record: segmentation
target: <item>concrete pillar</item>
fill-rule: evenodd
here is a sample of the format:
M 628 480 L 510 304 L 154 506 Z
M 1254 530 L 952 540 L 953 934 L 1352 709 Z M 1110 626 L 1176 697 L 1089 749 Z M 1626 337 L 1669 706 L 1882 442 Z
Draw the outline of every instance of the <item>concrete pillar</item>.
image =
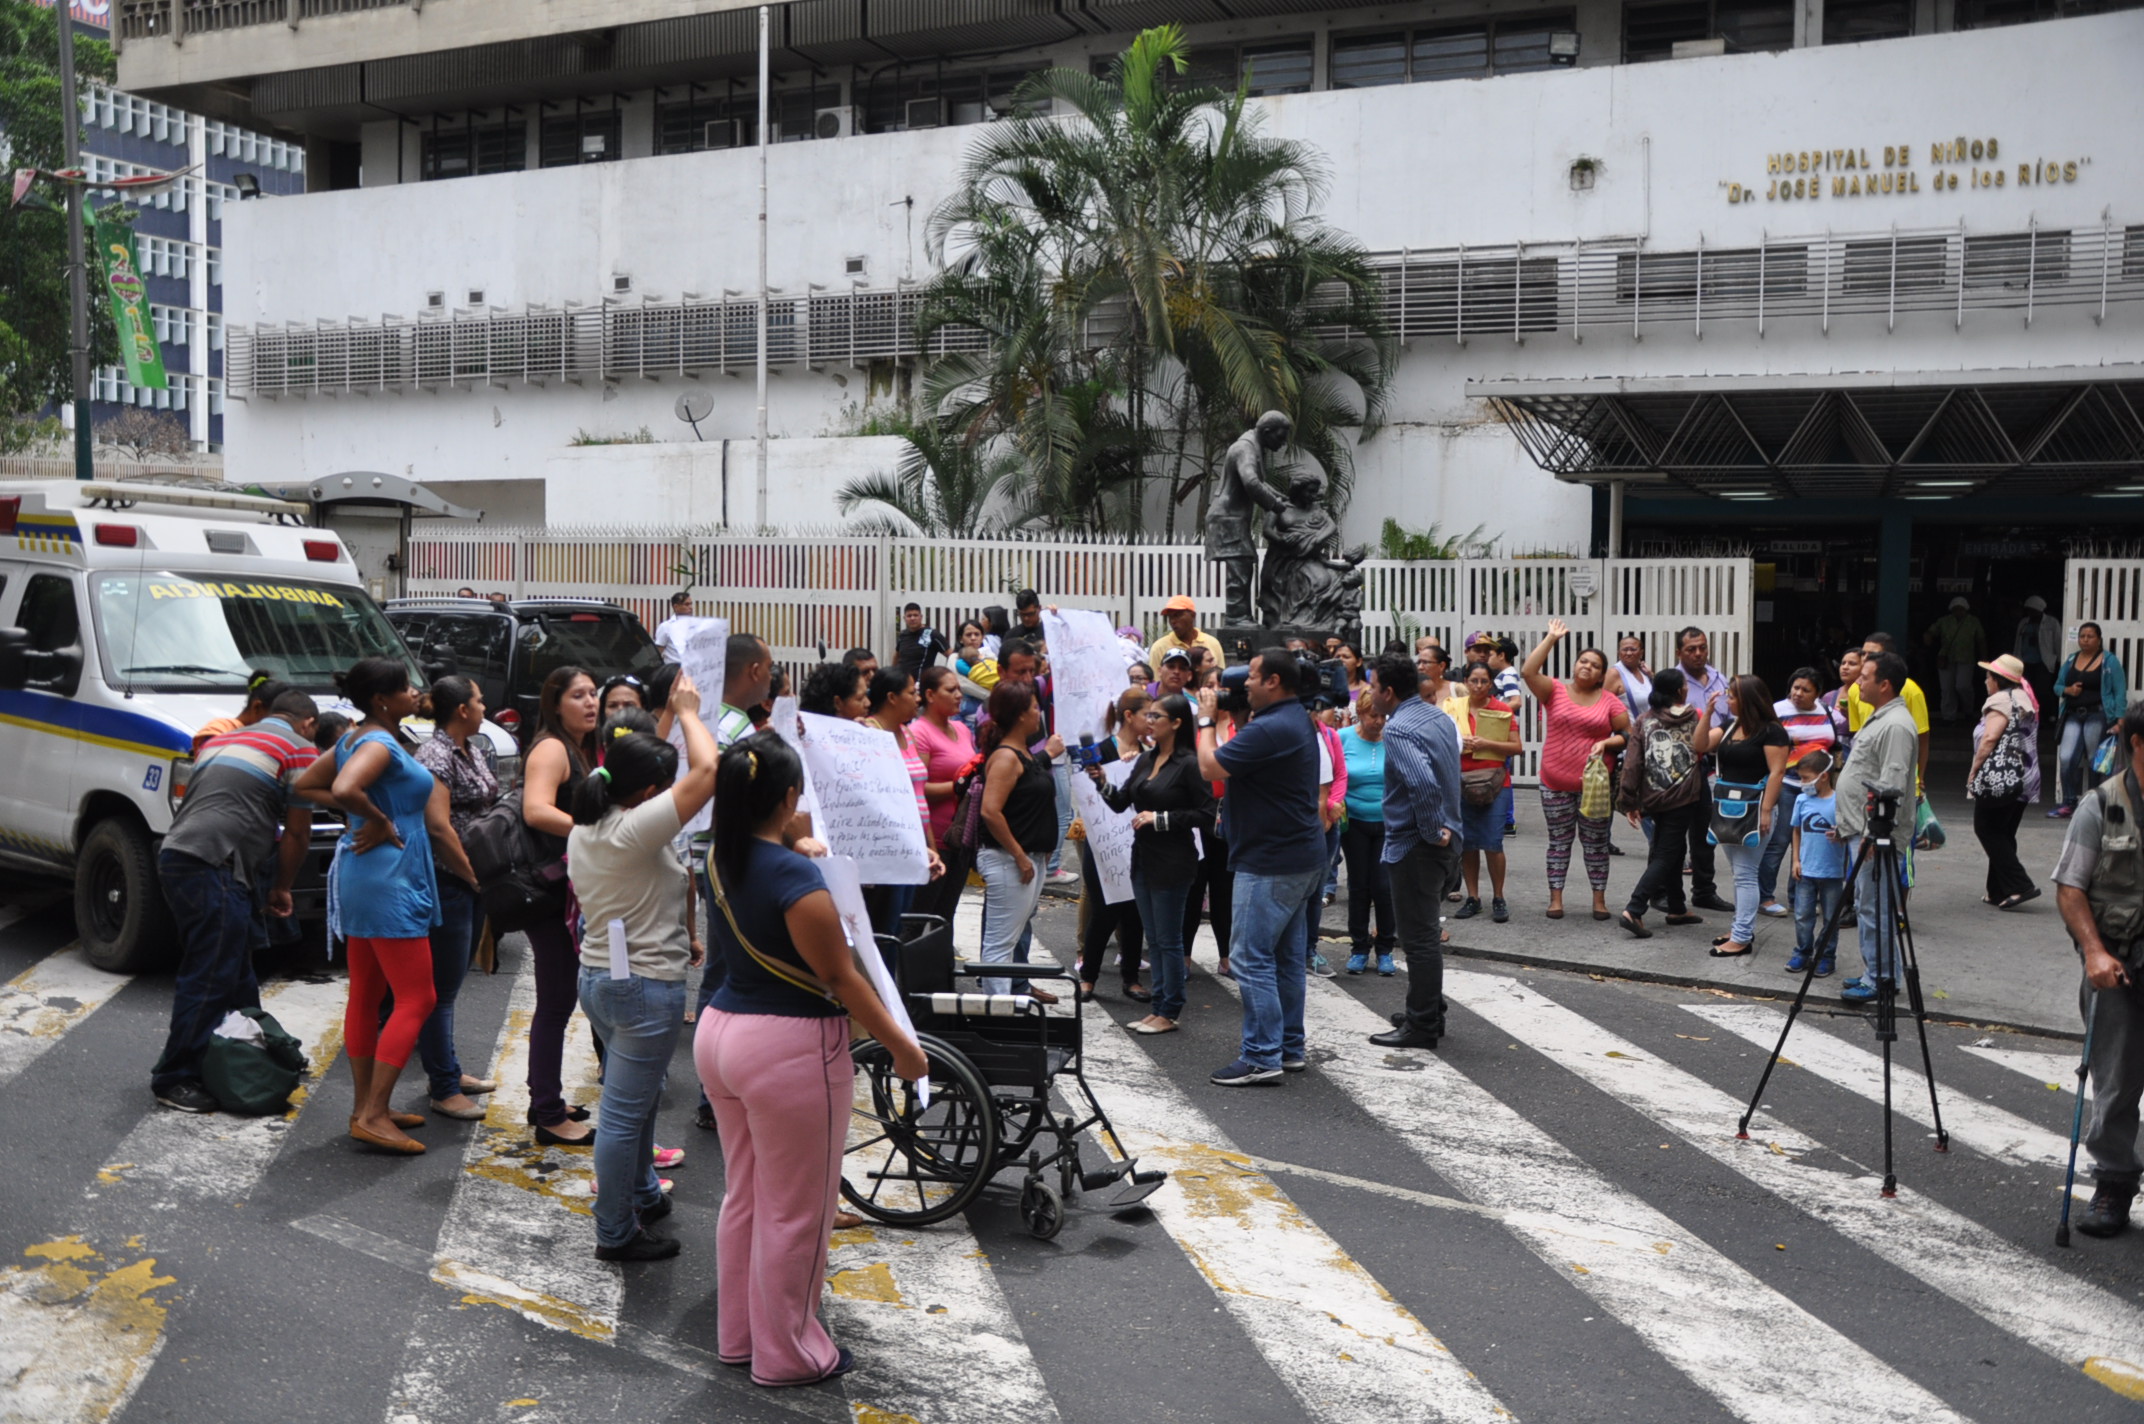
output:
M 1877 617 L 1880 628 L 1893 634 L 1904 647 L 1908 642 L 1908 600 L 1912 547 L 1912 512 L 1899 500 L 1886 501 L 1880 524 L 1877 599 Z

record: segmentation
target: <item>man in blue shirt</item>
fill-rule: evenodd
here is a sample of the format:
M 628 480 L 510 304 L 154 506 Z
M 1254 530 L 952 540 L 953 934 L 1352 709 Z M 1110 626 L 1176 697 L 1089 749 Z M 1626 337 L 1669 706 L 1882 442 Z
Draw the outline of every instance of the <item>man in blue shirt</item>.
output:
M 1229 743 L 1216 749 L 1214 722 L 1219 693 L 1213 688 L 1200 691 L 1197 740 L 1200 769 L 1205 778 L 1230 782 L 1227 806 L 1234 912 L 1227 955 L 1242 999 L 1243 1035 L 1239 1058 L 1210 1077 L 1216 1085 L 1237 1086 L 1270 1081 L 1306 1069 L 1304 1023 L 1307 960 L 1303 947 L 1309 909 L 1323 887 L 1326 843 L 1318 809 L 1319 742 L 1298 696 L 1301 666 L 1293 654 L 1274 646 L 1252 657 L 1246 689 L 1253 717 Z
M 1384 860 L 1389 867 L 1399 942 L 1408 962 L 1409 980 L 1405 1012 L 1394 1015 L 1394 1029 L 1371 1036 L 1371 1043 L 1386 1047 L 1434 1049 L 1445 1031 L 1441 910 L 1444 894 L 1457 869 L 1462 843 L 1460 744 L 1457 728 L 1450 715 L 1419 697 L 1419 670 L 1403 653 L 1379 656 L 1368 669 L 1373 707 L 1385 715 Z

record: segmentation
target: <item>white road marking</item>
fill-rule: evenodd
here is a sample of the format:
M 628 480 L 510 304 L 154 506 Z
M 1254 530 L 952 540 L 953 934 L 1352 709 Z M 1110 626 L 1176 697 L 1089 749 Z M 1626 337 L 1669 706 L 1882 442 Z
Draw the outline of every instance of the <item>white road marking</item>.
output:
M 2077 1086 L 2077 1072 L 2082 1050 L 2068 1055 L 2037 1050 L 1962 1045 L 1963 1051 L 2029 1078 L 2057 1091 L 2074 1094 Z
M 1126 1148 L 1147 1168 L 1167 1168 L 1171 1178 L 1146 1203 L 1312 1420 L 1406 1419 L 1411 1421 L 1508 1420 L 1513 1416 L 1437 1338 L 1258 1169 L 1123 1029 L 1094 1014 L 1085 1033 L 1086 1072 Z M 1260 1092 L 1257 1087 L 1214 1092 Z
M 265 1174 L 326 1068 L 339 1052 L 344 984 L 287 981 L 267 986 L 263 1005 L 308 1048 L 309 1069 L 286 1114 L 257 1118 L 181 1114 L 152 1106 L 85 1191 L 80 1211 L 90 1224 L 78 1233 L 40 1243 L 26 1253 L 35 1264 L 0 1270 L 0 1421 L 45 1424 L 92 1424 L 119 1416 L 162 1351 L 169 1303 L 156 1296 L 176 1279 L 158 1275 L 153 1245 L 126 1230 L 154 1222 L 154 1212 L 186 1209 L 204 1203 L 234 1204 L 250 1193 Z
M 1953 1141 L 2010 1165 L 2035 1168 L 2067 1165 L 2068 1139 L 2009 1112 L 1961 1094 L 1944 1092 L 1940 1078 L 1938 1082 L 1943 1122 Z M 1871 1102 L 1882 1102 L 1882 1069 L 1879 1055 L 1852 1045 L 1805 1022 L 1797 1022 L 1784 1054 L 1794 1065 Z M 1908 1023 L 1901 1021 L 1901 1038 L 1893 1047 L 1892 1105 L 1899 1114 L 1933 1129 L 1926 1080 L 1919 1071 L 1918 1045 Z M 1683 1005 L 1688 1012 L 1769 1051 L 1777 1040 L 1784 1013 L 1760 1006 L 1722 1003 Z M 1768 1092 L 1779 1093 L 1782 1078 L 1776 1071 Z
M 2102 1359 L 2133 1376 L 2144 1375 L 2144 1309 L 2045 1263 L 1970 1220 L 1903 1186 L 1893 1201 L 1878 1197 L 1879 1178 L 1865 1171 L 1854 1177 L 1800 1162 L 1801 1156 L 1830 1149 L 1762 1114 L 1753 1122 L 1751 1142 L 1733 1137 L 1742 1103 L 1513 979 L 1447 968 L 1445 995 L 1621 1103 L 1656 1122 L 1732 1169 L 1996 1325 L 2064 1362 L 2088 1369 Z
M 56 1043 L 71 1028 L 99 1009 L 130 982 L 130 977 L 100 971 L 89 964 L 79 945 L 68 945 L 20 973 L 0 989 L 0 1086 L 4 1086 Z
M 1313 977 L 1306 998 L 1306 1046 L 1329 1054 L 1314 1070 L 1342 1089 L 1367 1115 L 1398 1137 L 1447 1182 L 1498 1214 L 1506 1228 L 1551 1268 L 1591 1297 L 1735 1417 L 1767 1424 L 1853 1423 L 1870 1418 L 1935 1421 L 1963 1416 L 1640 1199 L 1616 1187 L 1545 1132 L 1432 1053 L 1376 1049 L 1366 1038 L 1389 1027 L 1387 1020 L 1338 986 Z

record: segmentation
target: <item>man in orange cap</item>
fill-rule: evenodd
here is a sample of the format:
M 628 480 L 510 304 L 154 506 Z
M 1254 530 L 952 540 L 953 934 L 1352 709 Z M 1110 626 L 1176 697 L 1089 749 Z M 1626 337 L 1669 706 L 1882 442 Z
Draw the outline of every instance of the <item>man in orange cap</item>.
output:
M 1221 646 L 1217 639 L 1197 627 L 1196 605 L 1189 596 L 1179 595 L 1169 599 L 1162 610 L 1170 629 L 1154 641 L 1149 648 L 1149 657 L 1157 670 L 1170 651 L 1197 646 L 1205 648 L 1216 666 L 1225 666 L 1226 660 Z

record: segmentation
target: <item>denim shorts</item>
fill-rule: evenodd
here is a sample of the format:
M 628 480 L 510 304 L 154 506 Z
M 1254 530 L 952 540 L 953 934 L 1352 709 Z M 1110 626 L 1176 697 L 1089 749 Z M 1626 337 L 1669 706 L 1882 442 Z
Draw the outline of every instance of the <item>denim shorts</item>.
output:
M 1500 796 L 1488 806 L 1476 806 L 1462 802 L 1463 849 L 1468 851 L 1502 852 L 1505 835 L 1505 810 L 1503 798 Z

